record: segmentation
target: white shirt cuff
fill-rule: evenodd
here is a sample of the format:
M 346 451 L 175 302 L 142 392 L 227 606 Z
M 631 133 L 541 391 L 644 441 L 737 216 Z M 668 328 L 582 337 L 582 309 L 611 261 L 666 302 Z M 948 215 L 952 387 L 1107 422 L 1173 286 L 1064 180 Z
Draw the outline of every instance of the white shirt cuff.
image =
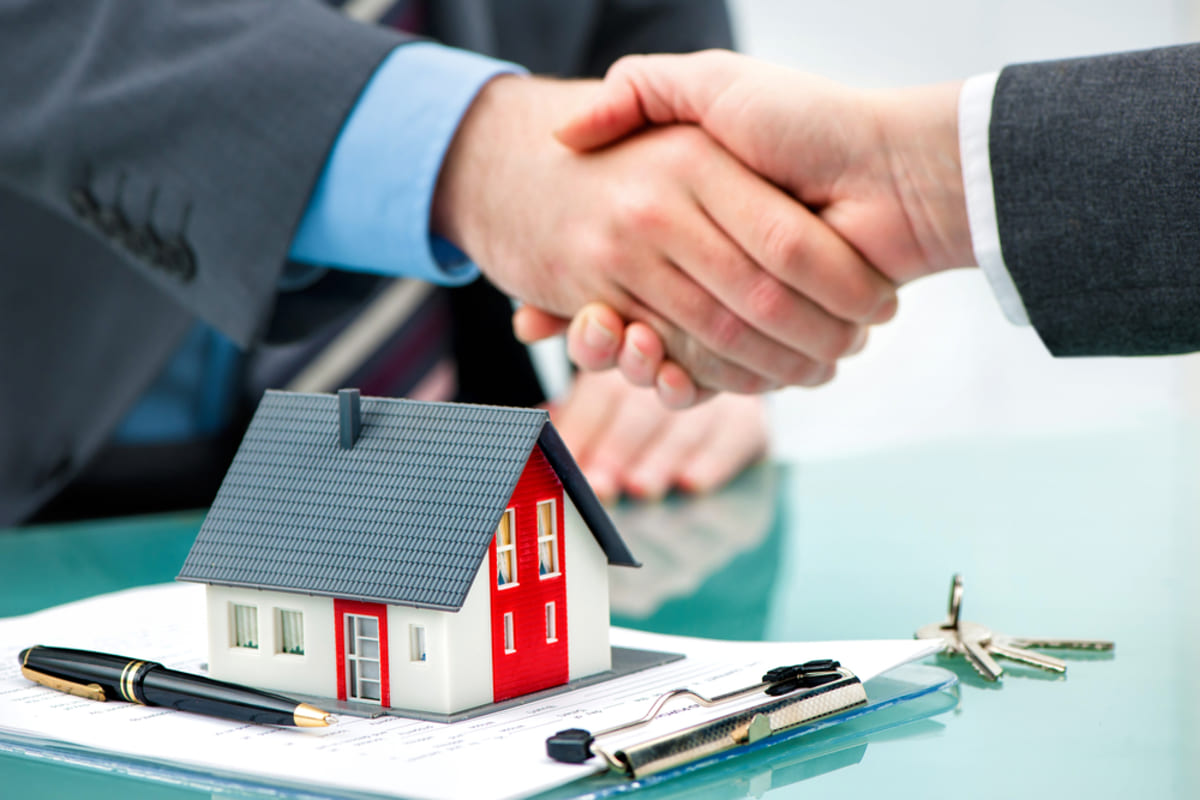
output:
M 959 143 L 969 225 L 976 262 L 985 275 L 998 302 L 1009 321 L 1019 325 L 1029 325 L 1030 321 L 1019 293 L 1003 259 L 996 215 L 989 151 L 989 132 L 992 102 L 999 73 L 994 72 L 969 78 L 961 90 L 959 102 Z

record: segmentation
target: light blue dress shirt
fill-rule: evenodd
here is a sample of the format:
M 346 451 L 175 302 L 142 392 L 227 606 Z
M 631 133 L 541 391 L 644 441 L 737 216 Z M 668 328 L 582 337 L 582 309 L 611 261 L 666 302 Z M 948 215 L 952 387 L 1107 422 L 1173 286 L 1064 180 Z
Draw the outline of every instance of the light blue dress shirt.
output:
M 395 277 L 413 277 L 444 285 L 461 285 L 474 279 L 479 271 L 455 246 L 431 233 L 429 223 L 432 198 L 444 156 L 461 119 L 481 88 L 496 75 L 522 71 L 512 64 L 429 42 L 417 42 L 397 47 L 379 66 L 346 120 L 313 193 L 290 249 L 290 259 L 306 264 Z M 235 345 L 212 327 L 198 322 L 164 371 L 117 429 L 114 440 L 126 444 L 178 442 L 211 435 L 224 428 L 232 415 L 241 359 Z M 280 285 L 283 291 L 307 277 L 289 269 Z

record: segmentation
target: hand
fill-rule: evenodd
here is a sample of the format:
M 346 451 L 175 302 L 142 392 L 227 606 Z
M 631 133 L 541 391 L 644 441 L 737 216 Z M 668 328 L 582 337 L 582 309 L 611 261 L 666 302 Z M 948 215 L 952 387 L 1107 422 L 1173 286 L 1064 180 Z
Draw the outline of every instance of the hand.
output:
M 530 344 L 566 332 L 568 357 L 587 372 L 602 372 L 617 367 L 631 385 L 644 387 L 654 386 L 662 404 L 670 409 L 687 409 L 716 395 L 715 391 L 698 387 L 687 372 L 677 364 L 667 359 L 661 340 L 651 328 L 638 322 L 628 324 L 614 311 L 602 303 L 591 303 L 584 307 L 569 321 L 528 305 L 518 307 L 513 316 L 514 333 L 520 341 Z M 856 349 L 865 345 L 865 337 Z
M 698 124 L 747 165 L 777 183 L 815 211 L 882 272 L 898 284 L 940 270 L 973 263 L 958 147 L 957 104 L 961 83 L 875 92 L 855 90 L 820 78 L 723 51 L 710 51 L 684 56 L 632 56 L 614 63 L 593 106 L 568 122 L 556 135 L 575 149 L 586 150 L 611 142 L 648 124 L 687 122 Z
M 895 307 L 894 287 L 808 210 L 746 168 L 695 126 L 675 126 L 654 131 L 594 154 L 577 154 L 556 142 L 550 133 L 566 108 L 577 107 L 592 97 L 596 85 L 503 76 L 487 84 L 462 122 L 444 162 L 432 210 L 433 229 L 461 247 L 503 291 L 559 316 L 570 316 L 592 299 L 604 302 L 624 318 L 643 322 L 661 339 L 667 351 L 701 383 L 748 393 L 790 384 L 817 385 L 832 377 L 836 360 L 860 345 L 867 323 L 890 317 Z
M 616 373 L 580 373 L 564 402 L 551 410 L 553 421 L 601 500 L 614 500 L 622 490 L 636 497 L 658 499 L 673 487 L 695 492 L 711 491 L 725 484 L 767 451 L 767 424 L 763 401 L 759 397 L 725 394 L 695 408 L 676 413 L 663 408 L 650 390 L 632 387 Z

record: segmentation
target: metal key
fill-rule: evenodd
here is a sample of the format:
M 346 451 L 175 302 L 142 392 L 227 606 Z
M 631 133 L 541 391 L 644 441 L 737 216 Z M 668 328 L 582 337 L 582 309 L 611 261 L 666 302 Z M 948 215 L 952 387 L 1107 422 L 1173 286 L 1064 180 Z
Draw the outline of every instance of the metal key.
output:
M 996 681 L 1004 671 L 984 648 L 987 637 L 976 636 L 975 625 L 971 623 L 960 622 L 960 616 L 963 591 L 963 583 L 960 575 L 954 575 L 950 590 L 948 614 L 946 621 L 924 626 L 917 631 L 916 639 L 939 639 L 944 642 L 944 653 L 962 655 L 985 680 Z M 964 637 L 962 633 L 964 629 L 970 630 L 971 635 Z
M 945 652 L 962 654 L 985 680 L 996 681 L 1004 672 L 993 657 L 999 657 L 1062 674 L 1066 671 L 1067 664 L 1060 659 L 1035 651 L 1029 648 L 1055 648 L 1100 651 L 1112 650 L 1114 645 L 1112 641 L 1015 637 L 997 633 L 980 624 L 961 620 L 962 584 L 961 576 L 955 575 L 952 581 L 948 619 L 943 623 L 924 626 L 916 634 L 917 638 L 926 639 L 941 638 L 945 643 Z

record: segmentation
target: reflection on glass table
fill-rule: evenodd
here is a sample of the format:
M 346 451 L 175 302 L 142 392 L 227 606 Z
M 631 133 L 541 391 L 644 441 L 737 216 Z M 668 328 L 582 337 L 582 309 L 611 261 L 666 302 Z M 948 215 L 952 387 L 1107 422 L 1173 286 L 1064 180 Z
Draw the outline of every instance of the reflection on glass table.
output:
M 1112 639 L 1114 654 L 1072 657 L 1062 678 L 1011 665 L 998 684 L 984 684 L 958 659 L 936 658 L 931 663 L 952 669 L 961 679 L 958 704 L 949 713 L 882 732 L 841 748 L 831 741 L 819 760 L 795 745 L 641 790 L 647 798 L 708 787 L 712 797 L 740 796 L 957 797 L 1008 797 L 1014 781 L 1047 796 L 1200 798 L 1200 433 L 1180 419 L 1131 420 L 1127 429 L 1089 435 L 1031 435 L 1022 439 L 973 437 L 831 460 L 760 466 L 722 493 L 706 498 L 672 498 L 665 506 L 618 508 L 617 522 L 646 567 L 613 588 L 616 622 L 634 627 L 727 639 L 807 640 L 909 638 L 919 626 L 944 618 L 947 581 L 958 571 L 967 581 L 962 617 L 1014 635 Z M 199 514 L 0 533 L 0 614 L 21 613 L 94 593 L 172 579 L 200 522 Z M 93 795 L 198 797 L 207 794 L 0 756 L 0 783 L 15 796 Z

